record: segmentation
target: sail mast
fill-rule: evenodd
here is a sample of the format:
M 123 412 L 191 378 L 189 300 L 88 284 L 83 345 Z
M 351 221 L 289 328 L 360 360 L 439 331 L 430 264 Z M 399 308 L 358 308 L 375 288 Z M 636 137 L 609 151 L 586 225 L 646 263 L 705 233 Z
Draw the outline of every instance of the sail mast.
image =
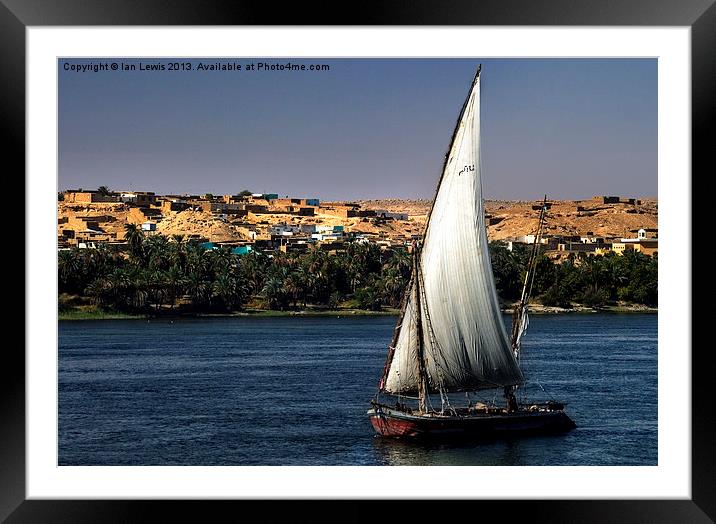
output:
M 416 308 L 415 320 L 417 325 L 417 337 L 418 339 L 416 360 L 418 376 L 418 385 L 419 411 L 423 413 L 427 412 L 427 404 L 428 386 L 427 373 L 425 363 L 425 352 L 422 321 L 422 314 L 420 280 L 419 275 L 420 268 L 419 263 L 419 251 L 416 244 L 414 251 L 413 262 L 413 274 L 415 282 L 414 289 L 415 294 L 414 297 Z
M 540 213 L 539 222 L 532 249 L 528 263 L 526 275 L 520 300 L 513 313 L 511 345 L 516 358 L 519 357 L 520 340 L 526 328 L 527 318 L 527 305 L 531 294 L 537 262 L 537 258 L 546 211 L 547 203 L 547 198 L 545 194 Z

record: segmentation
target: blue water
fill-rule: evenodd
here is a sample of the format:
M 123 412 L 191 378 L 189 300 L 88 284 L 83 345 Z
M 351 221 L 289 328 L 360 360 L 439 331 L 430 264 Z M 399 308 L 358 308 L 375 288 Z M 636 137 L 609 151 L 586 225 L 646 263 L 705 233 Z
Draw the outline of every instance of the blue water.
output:
M 59 322 L 59 465 L 657 465 L 657 314 L 533 315 L 523 343 L 523 369 L 531 382 L 524 391 L 530 399 L 551 398 L 564 402 L 578 428 L 565 435 L 442 444 L 407 443 L 375 437 L 365 413 L 374 394 L 396 318 L 392 317 L 305 318 L 223 318 L 170 321 L 127 320 Z

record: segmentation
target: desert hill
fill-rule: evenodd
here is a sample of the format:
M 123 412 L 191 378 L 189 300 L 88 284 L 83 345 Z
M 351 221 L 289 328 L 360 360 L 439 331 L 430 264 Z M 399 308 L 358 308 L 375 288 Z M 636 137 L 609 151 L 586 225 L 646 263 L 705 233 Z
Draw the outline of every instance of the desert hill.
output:
M 247 213 L 240 217 L 193 208 L 173 212 L 159 207 L 137 207 L 124 203 L 78 203 L 58 202 L 58 238 L 63 238 L 67 230 L 84 231 L 96 240 L 123 241 L 125 224 L 153 223 L 158 233 L 205 239 L 215 242 L 245 242 L 270 237 L 274 226 L 343 226 L 344 232 L 363 233 L 370 237 L 395 243 L 401 243 L 422 233 L 432 201 L 426 200 L 383 199 L 351 202 L 326 203 L 335 206 L 350 206 L 354 209 L 376 213 L 361 213 L 356 216 L 337 216 L 331 207 L 314 206 L 315 214 L 306 216 L 268 210 Z M 637 230 L 643 228 L 655 233 L 658 227 L 658 203 L 655 198 L 610 200 L 601 196 L 586 200 L 549 201 L 545 234 L 557 236 L 585 235 L 608 238 L 633 237 Z M 485 201 L 489 240 L 515 239 L 534 232 L 539 216 L 538 201 Z

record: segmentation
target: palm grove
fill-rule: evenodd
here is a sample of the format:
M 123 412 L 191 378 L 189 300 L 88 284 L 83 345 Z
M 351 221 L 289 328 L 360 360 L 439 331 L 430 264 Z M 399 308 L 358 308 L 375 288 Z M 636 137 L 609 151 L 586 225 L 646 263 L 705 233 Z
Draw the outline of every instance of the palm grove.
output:
M 126 227 L 127 254 L 104 246 L 94 249 L 73 249 L 60 251 L 58 256 L 59 292 L 63 296 L 78 296 L 90 299 L 103 310 L 134 313 L 183 312 L 228 312 L 251 308 L 287 310 L 311 306 L 327 308 L 350 307 L 375 311 L 387 307 L 398 308 L 411 271 L 411 256 L 404 247 L 384 251 L 372 243 L 350 243 L 344 252 L 331 255 L 313 244 L 305 254 L 276 252 L 270 255 L 254 251 L 239 256 L 224 248 L 207 250 L 198 243 L 184 240 L 181 236 L 146 235 L 135 225 L 129 223 Z M 657 304 L 657 258 L 628 251 L 624 256 L 614 255 L 574 258 L 555 265 L 543 255 L 538 264 L 532 295 L 545 305 L 568 307 L 574 302 L 597 308 L 618 300 L 652 306 Z M 502 243 L 492 242 L 490 249 L 497 290 L 504 302 L 519 299 L 527 260 L 527 250 L 509 251 Z

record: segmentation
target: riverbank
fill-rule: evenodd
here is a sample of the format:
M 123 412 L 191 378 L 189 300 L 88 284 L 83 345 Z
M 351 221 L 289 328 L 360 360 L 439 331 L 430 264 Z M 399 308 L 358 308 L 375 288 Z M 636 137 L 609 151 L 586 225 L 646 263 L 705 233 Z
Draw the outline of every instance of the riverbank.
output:
M 58 319 L 62 321 L 83 320 L 147 319 L 156 318 L 168 319 L 183 318 L 239 317 L 342 317 L 365 316 L 396 316 L 400 313 L 398 309 L 388 308 L 378 311 L 363 310 L 354 308 L 336 309 L 308 309 L 284 311 L 255 309 L 250 309 L 242 311 L 218 313 L 204 313 L 167 311 L 159 313 L 145 314 L 131 314 L 84 307 L 86 308 L 68 309 L 58 312 Z M 577 305 L 572 308 L 564 308 L 531 304 L 530 309 L 530 314 L 579 314 L 602 313 L 658 313 L 658 308 L 634 304 L 621 304 L 606 306 L 602 308 L 591 308 Z M 512 314 L 513 308 L 508 307 L 501 309 L 504 314 Z
M 240 311 L 208 313 L 203 312 L 169 311 L 154 312 L 146 314 L 132 314 L 110 311 L 104 311 L 98 308 L 90 307 L 81 307 L 83 308 L 64 309 L 58 312 L 58 320 L 62 321 L 85 320 L 145 319 L 163 319 L 229 317 L 320 317 L 365 316 L 396 316 L 400 311 L 396 309 L 388 308 L 378 311 L 363 310 L 354 308 L 336 309 L 312 309 L 283 311 L 273 310 L 249 309 Z
M 130 319 L 139 319 L 146 318 L 146 315 L 132 314 L 124 313 L 120 312 L 104 311 L 97 309 L 75 309 L 69 310 L 58 311 L 58 320 L 66 321 L 77 320 L 107 320 Z
M 225 313 L 199 313 L 193 316 L 205 318 L 206 317 L 246 317 L 250 316 L 263 317 L 289 317 L 294 316 L 305 317 L 330 317 L 353 316 L 394 316 L 398 314 L 400 310 L 388 308 L 378 311 L 364 310 L 352 308 L 346 309 L 334 309 L 330 310 L 312 309 L 289 311 L 265 310 L 248 310 L 239 312 Z
M 646 306 L 641 304 L 633 304 L 620 303 L 599 307 L 588 307 L 577 304 L 570 308 L 565 308 L 553 306 L 544 306 L 540 304 L 529 304 L 529 314 L 554 314 L 597 313 L 658 313 L 658 308 Z M 512 306 L 502 308 L 502 313 L 512 314 L 514 310 Z

